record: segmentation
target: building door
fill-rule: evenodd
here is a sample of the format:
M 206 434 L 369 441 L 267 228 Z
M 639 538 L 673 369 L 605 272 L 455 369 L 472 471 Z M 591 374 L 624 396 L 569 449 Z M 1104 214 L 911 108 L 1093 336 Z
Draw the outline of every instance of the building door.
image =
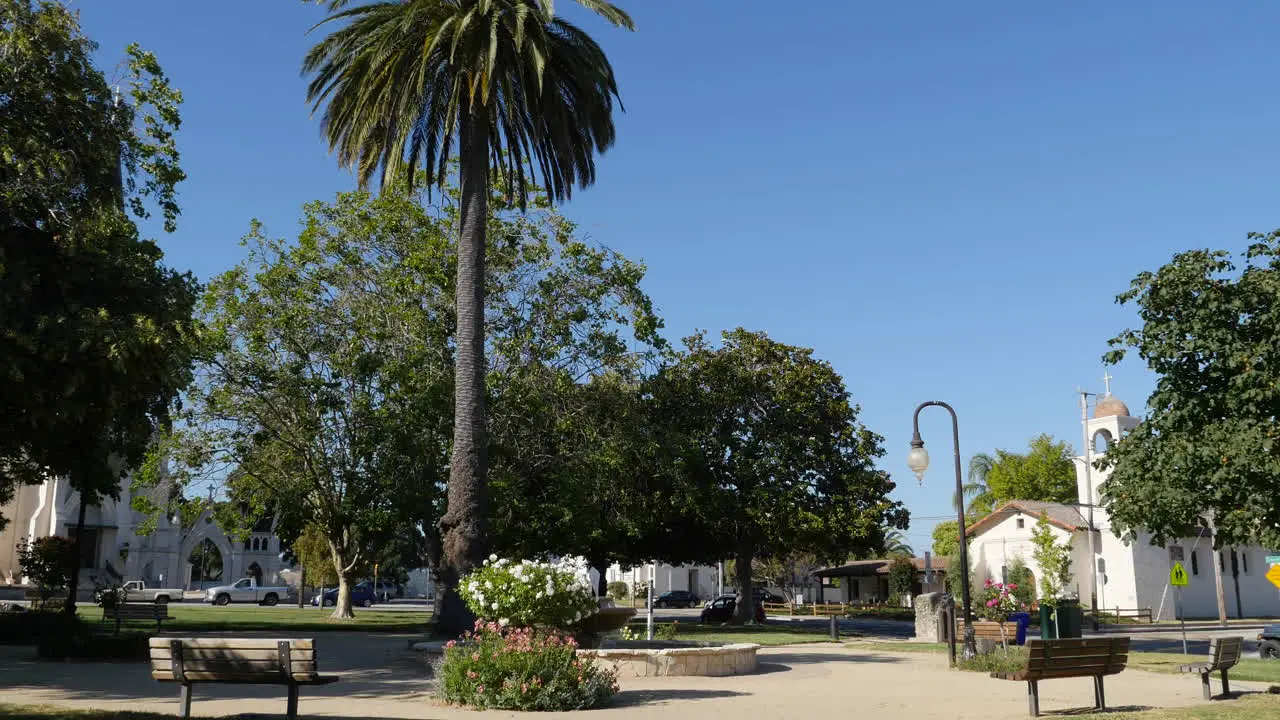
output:
M 700 594 L 699 577 L 699 571 L 696 569 L 689 569 L 687 577 L 687 588 L 691 593 Z
M 93 569 L 97 567 L 97 561 L 99 554 L 100 535 L 98 528 L 85 527 L 84 532 L 84 540 L 80 548 L 80 569 Z M 76 527 L 71 525 L 68 529 L 68 537 L 74 541 L 76 537 Z

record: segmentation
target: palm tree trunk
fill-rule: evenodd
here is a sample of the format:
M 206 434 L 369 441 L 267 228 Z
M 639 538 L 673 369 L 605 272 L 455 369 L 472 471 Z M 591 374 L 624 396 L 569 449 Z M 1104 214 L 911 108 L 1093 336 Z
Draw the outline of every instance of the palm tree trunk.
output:
M 457 266 L 456 308 L 457 316 L 455 371 L 455 412 L 454 433 L 446 512 L 441 521 L 446 584 L 436 615 L 437 631 L 451 636 L 469 628 L 472 619 L 468 610 L 457 593 L 458 579 L 479 564 L 486 550 L 487 482 L 487 457 L 484 311 L 489 149 L 487 116 L 480 107 L 463 116 L 459 134 L 461 205 Z

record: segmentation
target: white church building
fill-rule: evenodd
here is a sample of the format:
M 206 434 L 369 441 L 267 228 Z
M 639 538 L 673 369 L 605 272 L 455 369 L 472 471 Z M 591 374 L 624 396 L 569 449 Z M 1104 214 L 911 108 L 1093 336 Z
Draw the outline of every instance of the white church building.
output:
M 152 584 L 196 590 L 251 575 L 266 583 L 280 582 L 283 563 L 279 558 L 280 546 L 270 521 L 255 527 L 249 537 L 239 541 L 229 538 L 213 520 L 211 508 L 206 507 L 189 527 L 182 527 L 177 518 L 159 518 L 155 530 L 149 534 L 140 534 L 145 517 L 131 507 L 132 493 L 128 479 L 123 481 L 119 500 L 104 499 L 101 504 L 86 509 L 84 554 L 81 560 L 81 587 L 90 592 L 96 584 L 109 585 L 125 580 L 142 580 Z M 0 508 L 0 515 L 10 521 L 0 533 L 0 587 L 25 585 L 18 562 L 18 545 L 47 535 L 74 538 L 81 498 L 65 478 L 52 478 L 41 484 L 19 486 L 13 501 Z M 169 490 L 161 487 L 154 490 L 158 497 Z
M 1280 616 L 1280 591 L 1264 577 L 1269 569 L 1266 558 L 1280 553 L 1257 546 L 1227 548 L 1215 553 L 1207 530 L 1196 537 L 1180 538 L 1163 547 L 1152 545 L 1150 535 L 1141 532 L 1131 546 L 1115 535 L 1106 510 L 1097 506 L 1100 490 L 1110 473 L 1087 465 L 1111 445 L 1122 440 L 1140 422 L 1121 401 L 1107 391 L 1085 423 L 1091 446 L 1076 464 L 1078 497 L 1076 504 L 1010 501 L 965 530 L 970 542 L 970 565 L 977 585 L 989 578 L 1000 582 L 1013 559 L 1020 556 L 1038 580 L 1042 572 L 1033 559 L 1032 534 L 1041 515 L 1046 516 L 1060 542 L 1071 539 L 1074 593 L 1085 608 L 1090 607 L 1091 590 L 1096 593 L 1099 610 L 1150 610 L 1156 620 L 1176 619 L 1177 600 L 1169 579 L 1174 562 L 1182 562 L 1189 581 L 1182 591 L 1183 616 L 1189 618 L 1218 618 L 1214 563 L 1220 568 L 1228 618 Z M 1090 556 L 1089 532 L 1093 532 L 1093 552 Z

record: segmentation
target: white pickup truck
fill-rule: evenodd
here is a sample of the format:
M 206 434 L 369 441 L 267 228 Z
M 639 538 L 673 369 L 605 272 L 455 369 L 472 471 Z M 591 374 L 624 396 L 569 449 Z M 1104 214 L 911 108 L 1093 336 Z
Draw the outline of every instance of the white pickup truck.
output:
M 232 603 L 244 603 L 251 602 L 269 606 L 273 606 L 292 595 L 292 589 L 284 586 L 272 587 L 259 587 L 254 578 L 243 578 L 233 584 L 213 587 L 206 590 L 204 601 L 217 605 L 226 605 Z
M 179 588 L 162 588 L 148 587 L 144 581 L 139 580 L 125 582 L 118 590 L 118 596 L 122 602 L 151 602 L 158 603 L 179 602 L 183 601 L 183 590 Z M 95 600 L 101 600 L 100 596 L 105 590 L 95 594 Z

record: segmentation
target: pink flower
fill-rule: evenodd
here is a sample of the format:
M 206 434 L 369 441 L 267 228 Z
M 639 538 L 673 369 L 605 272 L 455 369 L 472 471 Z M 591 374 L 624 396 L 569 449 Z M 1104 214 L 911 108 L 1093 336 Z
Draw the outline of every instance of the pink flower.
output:
M 1008 590 L 1013 590 L 1017 588 L 1018 587 L 1016 583 L 1011 583 L 1006 586 Z
M 486 690 L 484 685 L 478 685 L 477 688 L 477 692 L 482 693 Z
M 473 661 L 479 661 L 480 659 L 480 655 L 478 652 L 474 652 L 471 657 L 472 662 Z
M 985 587 L 990 587 L 994 584 L 992 579 L 988 578 L 985 582 Z

